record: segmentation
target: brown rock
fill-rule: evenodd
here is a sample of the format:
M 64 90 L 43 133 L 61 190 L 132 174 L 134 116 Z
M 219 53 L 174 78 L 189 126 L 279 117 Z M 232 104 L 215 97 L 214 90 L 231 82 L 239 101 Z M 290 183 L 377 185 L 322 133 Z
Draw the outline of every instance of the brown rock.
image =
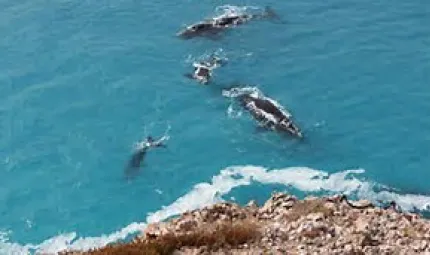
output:
M 365 217 L 361 217 L 357 219 L 355 223 L 355 227 L 358 233 L 359 232 L 364 232 L 368 231 L 369 227 L 369 223 L 368 219 L 364 218 Z
M 257 209 L 258 207 L 258 206 L 255 200 L 250 200 L 252 201 L 249 201 L 247 205 L 246 206 L 246 207 L 254 209 Z
M 348 201 L 348 203 L 351 207 L 355 208 L 360 209 L 370 208 L 374 206 L 373 205 L 370 201 L 366 200 L 360 200 L 358 201 Z

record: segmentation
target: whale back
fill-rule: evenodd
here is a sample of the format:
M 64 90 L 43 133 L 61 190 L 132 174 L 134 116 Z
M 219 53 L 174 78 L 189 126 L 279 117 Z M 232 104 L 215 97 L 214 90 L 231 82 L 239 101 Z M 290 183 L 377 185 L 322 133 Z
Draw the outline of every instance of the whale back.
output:
M 272 115 L 277 121 L 280 121 L 284 119 L 290 117 L 284 113 L 279 107 L 279 106 L 272 101 L 272 100 L 265 98 L 266 97 L 260 98 L 249 94 L 247 95 L 243 95 L 241 100 L 247 104 L 248 105 L 244 107 L 250 108 L 247 110 L 256 111 L 263 111 L 264 113 Z M 248 104 L 252 102 L 252 105 Z
M 272 99 L 255 93 L 246 93 L 248 94 L 243 94 L 238 97 L 241 103 L 250 113 L 254 118 L 266 127 L 274 129 L 281 131 L 288 132 L 299 137 L 303 137 L 302 136 L 300 129 L 295 125 L 291 119 L 291 114 L 287 111 L 278 103 Z

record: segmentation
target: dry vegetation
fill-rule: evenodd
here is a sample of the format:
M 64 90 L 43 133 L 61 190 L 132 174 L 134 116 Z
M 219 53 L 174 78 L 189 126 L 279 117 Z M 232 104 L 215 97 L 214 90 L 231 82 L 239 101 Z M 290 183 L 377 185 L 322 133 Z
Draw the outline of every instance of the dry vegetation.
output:
M 226 247 L 233 247 L 250 242 L 260 237 L 259 227 L 256 222 L 249 220 L 243 220 L 234 223 L 230 222 L 216 223 L 205 225 L 187 233 L 179 234 L 169 234 L 150 240 L 145 240 L 137 239 L 133 242 L 124 244 L 113 244 L 100 249 L 87 252 L 82 254 L 95 255 L 111 255 L 115 254 L 140 255 L 165 255 L 172 254 L 174 251 L 183 247 L 205 247 L 209 250 L 215 250 Z

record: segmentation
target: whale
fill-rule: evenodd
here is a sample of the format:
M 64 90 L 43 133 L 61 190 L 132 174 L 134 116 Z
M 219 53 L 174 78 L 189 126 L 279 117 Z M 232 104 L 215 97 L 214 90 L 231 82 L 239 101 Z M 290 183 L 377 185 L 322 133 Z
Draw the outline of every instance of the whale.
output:
M 276 101 L 266 96 L 262 95 L 262 93 L 251 92 L 247 91 L 249 92 L 239 93 L 234 96 L 239 102 L 242 107 L 247 110 L 258 123 L 261 127 L 282 132 L 287 133 L 294 136 L 299 138 L 303 138 L 302 132 L 298 126 L 294 123 L 292 119 L 292 115 L 286 110 Z
M 243 24 L 253 19 L 261 18 L 274 18 L 278 17 L 275 13 L 270 7 L 266 7 L 263 13 L 257 14 L 235 13 L 229 13 L 223 14 L 213 18 L 204 20 L 193 24 L 188 26 L 184 29 L 176 34 L 179 37 L 183 39 L 191 39 L 197 37 L 202 37 L 215 38 L 222 31 L 228 28 L 235 27 L 239 25 Z
M 206 60 L 198 62 L 194 62 L 193 65 L 194 69 L 194 73 L 189 73 L 185 74 L 185 77 L 198 81 L 200 84 L 207 85 L 212 77 L 213 73 L 213 70 L 217 68 L 226 64 L 225 60 L 222 59 L 213 55 L 212 55 L 209 60 Z
M 170 138 L 166 135 L 156 141 L 150 136 L 147 137 L 146 140 L 135 144 L 135 149 L 127 164 L 127 165 L 124 171 L 125 175 L 127 178 L 131 178 L 135 177 L 139 170 L 144 160 L 146 154 L 149 149 L 155 147 L 162 147 L 166 148 L 166 146 L 163 142 L 168 140 Z

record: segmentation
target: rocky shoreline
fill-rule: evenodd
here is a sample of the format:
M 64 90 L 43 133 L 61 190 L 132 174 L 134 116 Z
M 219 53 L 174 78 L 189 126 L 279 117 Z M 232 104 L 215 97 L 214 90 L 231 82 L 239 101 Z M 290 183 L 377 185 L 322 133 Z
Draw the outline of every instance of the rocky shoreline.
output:
M 253 201 L 242 207 L 233 203 L 221 203 L 184 213 L 178 217 L 167 222 L 150 224 L 139 237 L 129 243 L 110 245 L 100 249 L 87 252 L 84 254 L 409 254 L 430 254 L 430 220 L 423 218 L 419 214 L 399 212 L 394 203 L 386 208 L 377 207 L 365 200 L 357 201 L 350 201 L 344 196 L 338 196 L 322 198 L 309 197 L 301 200 L 284 193 L 274 193 L 266 203 L 260 207 Z M 67 254 L 78 254 L 71 252 Z

